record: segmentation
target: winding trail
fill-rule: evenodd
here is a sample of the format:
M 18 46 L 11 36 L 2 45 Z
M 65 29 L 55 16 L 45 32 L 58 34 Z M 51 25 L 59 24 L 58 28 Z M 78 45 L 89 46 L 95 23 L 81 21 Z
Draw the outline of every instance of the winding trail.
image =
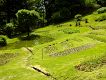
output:
M 27 47 L 23 47 L 22 49 L 27 52 L 28 55 L 25 59 L 24 57 L 25 66 L 29 66 L 30 65 L 29 60 L 30 59 L 33 54 L 34 56 L 32 49 Z
M 49 77 L 54 80 L 57 80 L 53 75 L 48 72 L 43 68 L 40 67 L 40 65 L 33 66 L 29 63 L 29 59 L 30 59 L 33 54 L 34 56 L 32 49 L 28 48 L 29 47 L 25 47 L 22 49 L 28 53 L 28 57 L 24 58 L 25 66 L 29 67 L 38 72 L 41 73 L 46 76 Z

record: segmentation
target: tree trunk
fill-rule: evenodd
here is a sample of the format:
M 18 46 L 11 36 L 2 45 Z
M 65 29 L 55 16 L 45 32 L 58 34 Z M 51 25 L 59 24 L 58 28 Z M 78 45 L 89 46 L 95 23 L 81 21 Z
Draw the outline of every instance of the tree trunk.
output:
M 31 36 L 30 35 L 30 29 L 31 28 L 27 27 L 27 37 Z
M 27 37 L 31 36 L 30 35 L 30 33 L 28 31 Z

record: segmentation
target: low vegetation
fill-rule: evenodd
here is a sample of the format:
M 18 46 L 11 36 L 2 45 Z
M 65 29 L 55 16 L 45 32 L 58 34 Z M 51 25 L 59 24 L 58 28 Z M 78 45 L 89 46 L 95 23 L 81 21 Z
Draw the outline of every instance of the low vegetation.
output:
M 7 44 L 6 39 L 2 37 L 0 37 L 0 47 L 8 45 Z
M 73 21 L 66 22 L 59 25 L 50 25 L 43 28 L 41 28 L 37 29 L 30 33 L 30 38 L 26 39 L 27 38 L 26 34 L 24 34 L 19 37 L 9 39 L 8 37 L 2 36 L 7 39 L 6 40 L 8 45 L 1 48 L 0 49 L 0 67 L 1 71 L 0 74 L 1 78 L 0 79 L 13 80 L 11 79 L 20 80 L 27 79 L 34 80 L 34 79 L 41 80 L 68 80 L 90 80 L 88 79 L 95 80 L 105 80 L 106 70 L 105 65 L 106 67 L 106 58 L 105 54 L 106 50 L 105 51 L 106 43 L 106 36 L 105 38 L 106 32 L 104 24 L 106 22 L 103 21 L 99 22 L 95 21 L 95 17 L 94 14 L 88 15 L 84 17 L 81 18 L 84 19 L 88 19 L 89 24 L 84 22 L 86 21 L 80 21 L 80 25 L 83 27 L 75 27 L 76 23 L 73 19 Z M 102 16 L 100 15 L 105 13 L 103 13 L 99 14 L 96 14 L 97 17 Z
M 3 53 L 5 54 L 0 54 L 0 66 L 4 65 L 10 61 L 11 61 L 12 58 L 14 58 L 19 54 L 17 53 L 12 54 L 14 53 Z
M 106 55 L 103 55 L 103 56 L 96 59 L 95 59 L 88 61 L 82 63 L 74 67 L 77 69 L 81 71 L 90 72 L 91 72 L 97 69 L 102 67 L 102 66 L 106 65 Z
M 0 80 L 106 80 L 106 24 L 105 15 L 106 17 L 105 7 L 106 1 L 104 0 L 70 0 L 72 1 L 66 0 L 46 0 L 46 2 L 44 5 L 43 0 L 16 0 L 13 2 L 7 0 L 3 0 L 1 1 L 0 2 L 0 35 Z M 13 4 L 18 3 L 15 5 Z

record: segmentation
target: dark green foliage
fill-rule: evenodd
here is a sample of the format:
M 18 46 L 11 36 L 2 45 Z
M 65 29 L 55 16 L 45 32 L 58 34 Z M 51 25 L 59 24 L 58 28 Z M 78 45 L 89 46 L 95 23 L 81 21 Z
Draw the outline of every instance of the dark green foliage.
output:
M 6 39 L 2 37 L 0 37 L 0 47 L 8 45 L 7 44 Z
M 41 19 L 39 13 L 38 12 L 34 10 L 30 10 L 22 9 L 23 10 L 19 10 L 16 14 L 18 22 L 18 27 L 21 32 L 27 32 L 28 34 L 29 37 L 29 34 L 35 26 L 37 22 Z
M 66 8 L 64 8 L 59 11 L 53 13 L 51 17 L 53 23 L 57 23 L 61 22 L 70 18 L 70 10 Z
M 11 36 L 15 34 L 14 33 L 15 27 L 13 23 L 7 23 L 4 29 L 6 35 L 10 38 L 13 37 Z
M 38 11 L 40 14 L 40 16 L 44 16 L 45 19 L 45 16 L 49 24 L 53 22 L 53 23 L 57 22 L 61 22 L 69 19 L 74 17 L 75 14 L 79 13 L 83 14 L 84 12 L 84 14 L 87 13 L 88 10 L 88 12 L 93 9 L 91 8 L 95 8 L 96 5 L 96 7 L 100 4 L 97 4 L 97 2 L 101 2 L 102 3 L 106 1 L 104 0 L 1 0 L 0 7 L 0 13 L 1 11 L 6 13 L 5 17 L 7 18 L 5 20 L 9 23 L 11 22 L 9 21 L 13 18 L 16 18 L 15 14 L 16 14 L 18 10 L 23 9 L 33 10 L 31 9 Z
M 62 31 L 66 34 L 68 34 L 79 33 L 81 31 L 77 30 L 73 30 L 68 28 L 66 29 L 60 31 Z
M 76 26 L 80 26 L 80 22 L 82 19 L 82 15 L 81 14 L 77 14 L 76 16 L 75 14 Z
M 52 16 L 51 18 L 53 22 L 57 22 L 58 20 L 58 23 L 61 19 L 61 17 L 60 12 L 55 12 Z
M 84 1 L 85 5 L 89 7 L 93 7 L 97 2 L 96 0 L 81 0 Z
M 75 19 L 80 20 L 82 19 L 82 15 L 81 14 L 77 14 L 76 16 L 75 14 Z
M 90 12 L 95 10 L 96 9 L 100 7 L 100 6 L 101 5 L 97 4 L 97 0 L 45 0 L 46 15 L 46 18 L 50 23 L 52 18 L 53 20 L 53 21 L 58 22 L 54 20 L 57 20 L 56 19 L 55 15 L 56 16 L 58 16 L 58 21 L 63 20 L 64 21 L 68 19 L 72 18 L 76 15 L 75 14 L 79 13 L 82 14 L 86 14 Z
M 103 8 L 99 8 L 97 11 L 98 14 L 106 12 L 106 7 L 101 7 Z
M 85 19 L 85 23 L 88 23 L 88 19 Z
M 106 6 L 106 0 L 97 0 L 97 3 L 102 6 Z

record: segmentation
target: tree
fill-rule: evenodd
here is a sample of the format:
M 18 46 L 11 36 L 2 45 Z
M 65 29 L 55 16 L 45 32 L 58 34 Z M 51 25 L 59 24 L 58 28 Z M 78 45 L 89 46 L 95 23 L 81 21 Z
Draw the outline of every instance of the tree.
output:
M 0 11 L 5 12 L 6 13 L 6 17 L 7 23 L 10 23 L 10 20 L 17 17 L 14 15 L 16 14 L 18 10 L 23 9 L 28 9 L 29 6 L 28 3 L 29 5 L 28 1 L 30 0 L 0 0 Z
M 18 22 L 18 27 L 21 32 L 27 32 L 29 38 L 29 33 L 31 32 L 33 28 L 36 24 L 36 22 L 40 20 L 41 18 L 38 12 L 34 10 L 30 10 L 22 9 L 23 10 L 19 10 L 16 14 Z
M 106 6 L 106 0 L 96 0 L 98 4 L 102 6 Z

